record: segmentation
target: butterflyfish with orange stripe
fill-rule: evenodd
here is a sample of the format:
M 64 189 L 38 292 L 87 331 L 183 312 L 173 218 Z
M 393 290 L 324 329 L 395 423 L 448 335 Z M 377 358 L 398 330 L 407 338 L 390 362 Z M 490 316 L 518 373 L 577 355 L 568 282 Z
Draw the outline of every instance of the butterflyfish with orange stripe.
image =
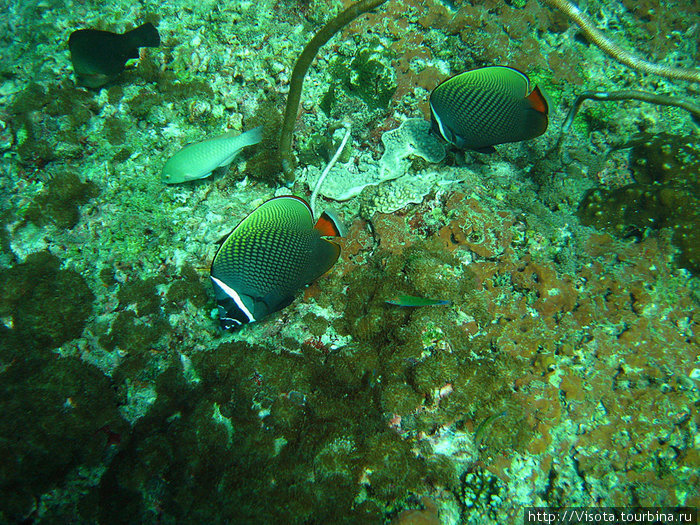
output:
M 495 145 L 532 139 L 543 134 L 548 127 L 548 101 L 537 85 L 531 90 L 529 78 L 517 69 L 503 66 L 489 66 L 461 73 L 442 82 L 431 93 L 429 101 L 431 115 L 432 131 L 449 143 L 460 149 L 491 153 L 495 151 Z
M 312 282 L 332 268 L 340 255 L 340 245 L 327 237 L 338 237 L 344 234 L 340 221 L 330 212 L 324 212 L 314 224 L 312 210 L 305 200 L 294 196 L 279 196 L 266 201 L 241 221 L 221 244 L 213 259 L 210 275 L 216 296 L 221 326 L 227 330 L 235 330 L 248 323 L 255 322 L 291 304 L 299 290 Z

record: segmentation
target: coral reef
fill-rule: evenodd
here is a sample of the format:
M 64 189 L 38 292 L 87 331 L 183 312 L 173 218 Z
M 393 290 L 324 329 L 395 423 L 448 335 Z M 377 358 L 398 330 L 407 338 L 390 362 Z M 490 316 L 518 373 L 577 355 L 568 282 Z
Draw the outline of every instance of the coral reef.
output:
M 349 0 L 280 2 L 276 0 L 190 5 L 147 1 L 127 8 L 124 4 L 6 3 L 0 69 L 0 333 L 0 523 L 398 523 L 491 525 L 520 522 L 524 506 L 698 506 L 697 401 L 698 380 L 698 126 L 684 108 L 619 100 L 587 104 L 564 135 L 558 135 L 566 114 L 580 93 L 663 93 L 691 101 L 695 86 L 633 71 L 611 59 L 561 13 L 536 0 L 394 0 L 346 25 L 306 63 L 304 101 L 290 114 L 298 163 L 295 180 L 279 187 L 282 105 L 293 79 L 292 66 L 311 33 L 354 4 Z M 275 194 L 307 195 L 350 127 L 352 131 L 314 206 L 333 207 L 348 229 L 338 263 L 284 310 L 232 334 L 221 332 L 208 272 L 218 244 L 247 213 Z M 494 155 L 450 150 L 428 133 L 428 93 L 442 80 L 465 69 L 494 64 L 517 66 L 550 95 L 550 130 L 537 140 L 500 146 Z M 591 0 L 584 11 L 612 41 L 655 62 L 688 68 L 697 62 L 697 8 L 691 0 L 673 6 L 645 0 L 612 4 Z M 74 29 L 93 26 L 121 32 L 148 19 L 158 26 L 164 44 L 135 58 L 111 85 L 91 92 L 75 86 L 66 40 Z M 213 178 L 166 188 L 158 177 L 167 158 L 189 141 L 263 125 L 263 142 Z M 387 302 L 402 294 L 450 302 L 439 306 L 401 306 Z

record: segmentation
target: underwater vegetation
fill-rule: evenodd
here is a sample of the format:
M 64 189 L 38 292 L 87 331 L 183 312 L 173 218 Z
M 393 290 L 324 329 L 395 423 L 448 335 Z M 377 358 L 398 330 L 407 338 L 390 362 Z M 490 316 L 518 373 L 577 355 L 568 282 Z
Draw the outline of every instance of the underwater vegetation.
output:
M 646 235 L 646 231 L 667 228 L 672 232 L 672 242 L 680 251 L 677 258 L 678 265 L 694 273 L 700 272 L 700 234 L 697 227 L 700 221 L 700 142 L 662 134 L 658 136 L 637 138 L 630 152 L 630 166 L 635 182 L 615 189 L 594 189 L 587 193 L 581 202 L 578 213 L 583 223 L 625 238 L 631 237 L 640 239 Z
M 0 384 L 0 523 L 200 523 L 517 524 L 524 506 L 698 506 L 698 240 L 698 144 L 693 99 L 697 91 L 696 4 L 687 0 L 672 6 L 650 1 L 587 2 L 583 18 L 564 0 L 496 0 L 281 1 L 183 5 L 177 2 L 123 6 L 8 3 L 0 78 Z M 264 203 L 291 195 L 307 199 L 312 209 L 334 208 L 347 227 L 338 259 L 303 261 L 317 278 L 255 319 L 231 334 L 220 330 L 218 299 L 209 279 L 220 241 Z M 430 98 L 442 81 L 493 65 L 520 71 L 547 95 L 547 131 L 524 142 L 497 141 L 492 155 L 460 149 L 430 133 Z M 160 46 L 140 52 L 101 88 L 78 87 L 67 41 L 80 28 L 109 28 L 117 36 L 148 20 L 158 27 Z M 227 133 L 233 138 L 262 125 L 260 141 L 207 178 L 170 186 L 160 179 L 168 159 L 187 145 Z M 296 260 L 290 253 L 272 258 L 264 248 L 289 243 L 254 240 L 252 253 L 275 271 Z M 440 115 L 456 107 L 448 96 Z M 607 93 L 580 107 L 590 93 Z

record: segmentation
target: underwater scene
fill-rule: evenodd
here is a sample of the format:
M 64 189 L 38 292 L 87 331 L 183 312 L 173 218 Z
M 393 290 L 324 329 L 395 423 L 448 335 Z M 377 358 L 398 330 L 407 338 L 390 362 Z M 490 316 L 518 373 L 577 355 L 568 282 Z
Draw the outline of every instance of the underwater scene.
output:
M 523 523 L 524 508 L 695 507 L 700 506 L 700 132 L 700 4 L 695 0 L 215 0 L 188 1 L 2 0 L 0 96 L 0 524 L 303 524 L 494 525 Z

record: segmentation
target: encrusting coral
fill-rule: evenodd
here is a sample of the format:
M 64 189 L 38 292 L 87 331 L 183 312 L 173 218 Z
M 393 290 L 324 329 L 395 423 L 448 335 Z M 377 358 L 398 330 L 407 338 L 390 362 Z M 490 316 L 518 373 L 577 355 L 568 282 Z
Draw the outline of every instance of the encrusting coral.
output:
M 291 78 L 285 65 L 332 8 L 340 13 L 352 1 L 230 2 L 221 9 L 170 1 L 159 6 L 165 45 L 108 89 L 89 93 L 71 85 L 69 56 L 42 27 L 49 21 L 65 39 L 74 27 L 123 19 L 123 3 L 107 3 L 98 12 L 54 2 L 37 10 L 20 2 L 8 2 L 0 99 L 8 109 L 0 127 L 3 162 L 0 168 L 0 409 L 0 522 L 161 523 L 425 523 L 494 525 L 520 522 L 525 506 L 698 506 L 697 395 L 698 380 L 697 211 L 698 158 L 694 124 L 684 109 L 660 104 L 605 100 L 584 106 L 568 133 L 587 137 L 554 148 L 563 110 L 579 94 L 672 93 L 672 82 L 613 63 L 558 10 L 538 1 L 396 0 L 346 26 L 318 53 L 319 67 L 308 68 L 300 120 L 291 122 L 301 165 L 292 188 L 279 187 L 280 100 Z M 340 154 L 313 205 L 338 177 L 357 187 L 383 169 L 397 175 L 334 205 L 347 228 L 338 264 L 279 312 L 234 334 L 220 331 L 209 274 L 218 241 L 262 201 L 291 193 L 304 197 L 335 152 Z M 519 67 L 552 96 L 550 131 L 534 142 L 506 145 L 490 156 L 429 147 L 428 94 L 440 80 L 460 71 L 494 63 Z M 657 60 L 691 64 L 692 0 L 679 0 L 675 13 L 651 0 L 622 0 L 619 7 L 590 1 L 585 8 L 611 41 Z M 158 178 L 170 146 L 226 129 L 249 129 L 264 123 L 268 131 L 257 151 L 242 155 L 230 172 L 180 188 L 164 188 Z M 395 300 L 410 295 L 425 306 Z M 378 82 L 359 90 L 361 78 Z M 153 16 L 136 5 L 135 16 Z

